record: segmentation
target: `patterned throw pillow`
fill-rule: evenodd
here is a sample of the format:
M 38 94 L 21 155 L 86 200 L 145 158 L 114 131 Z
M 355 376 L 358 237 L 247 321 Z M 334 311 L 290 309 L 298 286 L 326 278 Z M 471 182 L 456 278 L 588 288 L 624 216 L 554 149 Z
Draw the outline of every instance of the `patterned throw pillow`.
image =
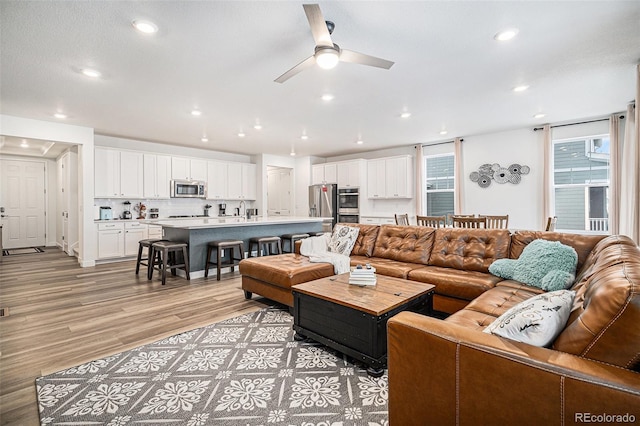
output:
M 564 328 L 572 308 L 575 292 L 568 290 L 560 290 L 541 294 L 524 301 L 509 309 L 483 330 L 483 332 L 495 335 L 541 347 L 551 344 Z
M 358 227 L 339 225 L 335 225 L 328 247 L 328 251 L 349 256 L 355 244 L 359 231 Z

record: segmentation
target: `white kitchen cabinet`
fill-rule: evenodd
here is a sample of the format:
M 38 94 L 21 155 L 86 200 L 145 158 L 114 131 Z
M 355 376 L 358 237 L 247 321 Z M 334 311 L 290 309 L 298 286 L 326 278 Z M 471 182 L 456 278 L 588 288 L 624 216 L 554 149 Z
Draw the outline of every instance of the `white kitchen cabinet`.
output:
M 155 238 L 159 239 L 164 237 L 163 236 L 162 226 L 149 224 L 148 227 L 147 238 Z
M 361 216 L 360 219 L 360 223 L 362 224 L 375 225 L 379 225 L 390 224 L 395 225 L 395 218 L 393 217 L 369 217 Z
M 411 156 L 399 156 L 369 160 L 367 163 L 367 197 L 371 199 L 413 198 L 413 161 Z
M 97 259 L 108 259 L 137 256 L 139 241 L 148 238 L 148 226 L 139 222 L 106 222 L 97 224 L 97 236 L 98 252 Z
M 144 154 L 143 159 L 144 168 L 143 179 L 143 194 L 144 198 L 150 198 L 161 199 L 170 197 L 171 161 L 171 156 L 166 155 Z
M 337 180 L 338 188 L 358 188 L 361 186 L 362 182 L 361 178 L 364 171 L 364 160 L 355 160 L 353 161 L 341 162 L 337 163 Z
M 141 152 L 125 151 L 96 147 L 94 159 L 94 193 L 96 198 L 143 198 L 143 174 L 144 166 L 143 155 Z
M 207 164 L 207 160 L 189 158 L 185 157 L 171 157 L 171 173 L 172 179 L 185 180 L 194 180 L 207 181 L 207 175 L 208 169 Z
M 111 198 L 120 196 L 120 154 L 117 150 L 95 147 L 94 154 L 94 193 L 96 198 Z
M 257 195 L 256 170 L 256 165 L 248 163 L 240 163 L 228 162 L 228 199 L 233 200 L 255 200 Z
M 228 198 L 229 174 L 228 173 L 228 163 L 223 161 L 209 160 L 207 164 L 208 171 L 207 176 L 207 199 L 220 200 L 224 200 Z
M 337 163 L 326 163 L 324 164 L 318 164 L 312 166 L 312 184 L 333 183 L 337 183 L 338 180 L 337 175 Z
M 367 163 L 367 197 L 371 199 L 386 198 L 386 184 L 385 180 L 386 164 L 384 159 L 368 160 Z
M 102 223 L 98 224 L 98 236 L 97 240 L 98 248 L 97 258 L 102 259 L 124 257 L 124 223 L 113 222 L 111 223 Z
M 139 244 L 140 240 L 148 238 L 148 230 L 147 225 L 137 222 L 128 222 L 124 224 L 124 256 L 137 256 Z
M 399 156 L 385 159 L 386 175 L 386 192 L 387 198 L 413 198 L 413 159 L 409 156 Z

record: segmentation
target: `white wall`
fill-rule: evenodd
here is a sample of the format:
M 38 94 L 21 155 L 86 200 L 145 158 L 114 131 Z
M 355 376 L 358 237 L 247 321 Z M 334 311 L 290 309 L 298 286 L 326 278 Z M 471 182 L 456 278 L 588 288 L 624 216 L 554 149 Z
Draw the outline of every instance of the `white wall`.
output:
M 93 215 L 94 177 L 93 169 L 94 145 L 94 134 L 92 128 L 83 127 L 51 122 L 4 115 L 0 115 L 0 135 L 47 140 L 57 142 L 64 142 L 78 145 L 78 174 L 79 240 L 79 261 L 82 266 L 94 266 L 97 253 L 97 244 L 94 230 Z
M 463 185 L 463 213 L 495 215 L 509 214 L 509 229 L 539 229 L 543 221 L 542 203 L 543 195 L 543 149 L 542 132 L 535 132 L 530 128 L 511 131 L 466 137 L 462 143 Z M 485 163 L 497 163 L 504 167 L 515 163 L 529 166 L 531 171 L 528 175 L 523 175 L 520 183 L 516 185 L 510 183 L 500 184 L 493 181 L 488 188 L 482 188 L 468 178 L 470 173 Z

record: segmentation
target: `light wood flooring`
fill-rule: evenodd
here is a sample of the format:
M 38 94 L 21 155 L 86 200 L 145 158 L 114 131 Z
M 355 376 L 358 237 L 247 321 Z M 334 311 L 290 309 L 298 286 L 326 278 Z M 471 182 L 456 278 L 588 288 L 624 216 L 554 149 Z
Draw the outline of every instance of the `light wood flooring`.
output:
M 214 277 L 196 279 L 189 281 L 179 277 L 169 277 L 163 287 L 155 273 L 153 281 L 147 281 L 145 272 L 135 276 L 135 261 L 112 263 L 81 269 L 75 257 L 70 257 L 55 248 L 46 248 L 45 253 L 5 256 L 0 263 L 0 308 L 8 308 L 9 316 L 0 318 L 0 425 L 39 425 L 36 395 L 35 378 L 48 374 L 228 318 L 260 309 L 272 303 L 265 299 L 245 300 L 238 272 L 223 274 L 220 282 Z

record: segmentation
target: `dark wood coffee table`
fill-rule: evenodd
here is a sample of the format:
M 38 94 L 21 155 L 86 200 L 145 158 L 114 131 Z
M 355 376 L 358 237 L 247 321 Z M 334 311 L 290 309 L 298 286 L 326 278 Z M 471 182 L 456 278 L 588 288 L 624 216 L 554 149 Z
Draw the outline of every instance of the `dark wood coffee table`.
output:
M 388 319 L 401 311 L 410 310 L 430 314 L 432 310 L 433 285 L 396 278 L 377 275 L 377 285 L 368 287 L 348 284 L 349 272 L 293 286 L 294 306 L 294 326 L 296 340 L 310 338 L 363 362 L 368 366 L 368 373 L 376 378 L 382 375 L 387 361 L 387 347 L 386 324 Z

